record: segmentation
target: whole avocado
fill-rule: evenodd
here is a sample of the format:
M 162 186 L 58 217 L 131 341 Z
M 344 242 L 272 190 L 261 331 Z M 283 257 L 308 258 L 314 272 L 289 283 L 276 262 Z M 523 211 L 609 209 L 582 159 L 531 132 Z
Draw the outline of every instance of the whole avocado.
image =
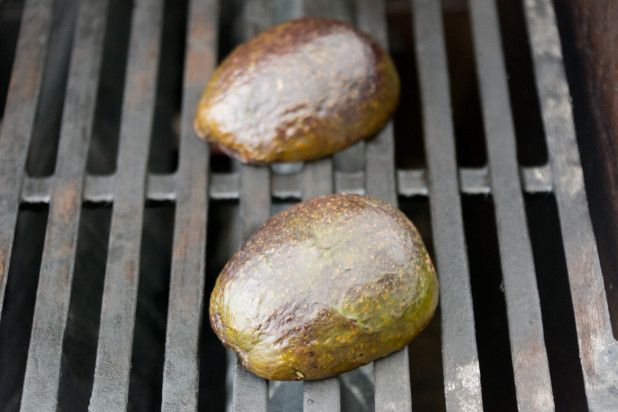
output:
M 394 65 L 389 55 L 367 35 L 342 22 L 326 18 L 303 18 L 284 23 L 269 29 L 236 48 L 221 64 L 213 74 L 198 105 L 195 126 L 197 134 L 208 141 L 219 144 L 222 150 L 243 162 L 260 163 L 303 161 L 320 157 L 339 151 L 374 133 L 384 125 L 394 112 L 399 100 L 400 81 Z
M 210 299 L 210 321 L 212 327 L 225 346 L 235 351 L 243 365 L 258 376 L 274 380 L 311 380 L 337 375 L 387 355 L 407 345 L 431 320 L 438 302 L 438 282 L 435 271 L 419 233 L 403 213 L 382 201 L 371 197 L 351 194 L 337 194 L 312 199 L 295 205 L 275 215 L 265 222 L 229 261 L 218 278 Z

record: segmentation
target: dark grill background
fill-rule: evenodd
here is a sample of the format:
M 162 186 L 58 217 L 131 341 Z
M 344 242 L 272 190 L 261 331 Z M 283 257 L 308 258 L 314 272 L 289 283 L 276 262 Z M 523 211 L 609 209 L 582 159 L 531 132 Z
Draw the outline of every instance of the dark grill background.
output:
M 146 1 L 6 0 L 0 3 L 0 296 L 0 410 L 182 410 L 256 410 L 548 410 L 613 410 L 618 404 L 618 355 L 608 307 L 615 299 L 610 273 L 602 274 L 585 194 L 560 41 L 551 0 L 460 0 L 328 0 L 164 0 Z M 437 265 L 441 283 L 441 308 L 427 329 L 407 349 L 339 378 L 303 383 L 268 383 L 244 371 L 213 335 L 207 320 L 207 300 L 218 272 L 241 242 L 270 215 L 298 201 L 333 191 L 367 193 L 398 205 L 418 227 Z M 358 25 L 391 51 L 402 79 L 402 101 L 393 121 L 374 138 L 329 158 L 304 164 L 263 167 L 243 166 L 209 150 L 191 131 L 196 103 L 215 65 L 239 43 L 274 24 L 303 15 L 332 16 Z M 564 44 L 567 58 L 574 45 Z

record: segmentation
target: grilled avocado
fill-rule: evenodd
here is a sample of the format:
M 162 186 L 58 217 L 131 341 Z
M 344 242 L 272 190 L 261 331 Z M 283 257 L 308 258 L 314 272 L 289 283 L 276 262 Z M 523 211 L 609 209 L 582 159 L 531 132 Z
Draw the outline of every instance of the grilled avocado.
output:
M 303 18 L 275 26 L 236 48 L 222 63 L 213 74 L 200 100 L 195 121 L 195 130 L 199 136 L 219 145 L 223 151 L 243 162 L 263 164 L 277 162 L 303 161 L 324 156 L 341 150 L 379 130 L 393 114 L 399 99 L 400 81 L 394 65 L 387 53 L 365 34 L 342 22 L 326 18 Z
M 257 375 L 267 379 L 280 380 L 320 379 L 346 372 L 406 346 L 431 320 L 438 302 L 438 282 L 435 271 L 419 233 L 403 213 L 384 202 L 371 197 L 351 194 L 337 194 L 312 199 L 295 205 L 275 215 L 265 222 L 229 261 L 218 278 L 210 299 L 210 321 L 213 329 L 225 346 L 235 351 L 244 366 Z

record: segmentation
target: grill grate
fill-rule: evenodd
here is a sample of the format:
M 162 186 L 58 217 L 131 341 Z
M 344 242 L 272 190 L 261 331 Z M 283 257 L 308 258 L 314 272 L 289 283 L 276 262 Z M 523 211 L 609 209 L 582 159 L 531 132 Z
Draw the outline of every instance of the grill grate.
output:
M 200 358 L 207 363 L 209 354 L 199 353 L 205 294 L 206 273 L 207 229 L 210 201 L 238 201 L 242 236 L 244 240 L 268 217 L 277 202 L 296 201 L 334 192 L 368 193 L 396 205 L 400 196 L 428 198 L 436 263 L 441 282 L 440 308 L 444 401 L 447 410 L 482 410 L 483 395 L 461 195 L 491 195 L 494 205 L 517 407 L 522 410 L 547 410 L 555 408 L 534 259 L 524 204 L 525 194 L 554 194 L 563 241 L 587 403 L 590 410 L 612 410 L 618 402 L 616 342 L 612 333 L 602 275 L 588 208 L 554 11 L 550 0 L 527 0 L 523 3 L 549 160 L 544 166 L 518 165 L 514 127 L 496 5 L 493 0 L 468 1 L 487 155 L 487 167 L 458 168 L 441 4 L 433 0 L 411 0 L 426 161 L 425 169 L 396 169 L 393 124 L 389 124 L 374 138 L 329 158 L 301 165 L 268 168 L 234 164 L 230 172 L 213 171 L 207 146 L 195 137 L 192 128 L 195 107 L 203 88 L 217 61 L 221 5 L 215 0 L 189 1 L 177 172 L 161 174 L 148 173 L 148 158 L 153 125 L 165 1 L 136 1 L 132 16 L 116 172 L 107 176 L 86 173 L 104 46 L 109 0 L 80 2 L 75 24 L 55 170 L 51 176 L 32 176 L 26 173 L 27 158 L 44 83 L 55 5 L 53 0 L 28 0 L 25 4 L 0 137 L 0 317 L 3 307 L 19 210 L 22 205 L 45 204 L 49 207 L 21 399 L 21 410 L 56 410 L 64 339 L 70 301 L 81 211 L 85 204 L 113 203 L 90 410 L 122 410 L 127 408 L 140 266 L 140 250 L 145 202 L 174 202 L 175 208 L 161 402 L 162 410 L 197 409 L 200 389 Z M 242 30 L 245 38 L 281 21 L 305 15 L 329 16 L 354 23 L 388 48 L 385 1 L 296 0 L 288 3 L 272 0 L 246 0 Z M 279 386 L 297 394 L 302 385 L 302 409 L 308 411 L 347 409 L 343 397 L 344 377 L 304 383 L 269 383 L 245 371 L 232 356 L 232 410 L 274 410 L 268 399 Z M 369 411 L 411 410 L 413 402 L 408 350 L 403 350 L 361 369 L 374 385 Z

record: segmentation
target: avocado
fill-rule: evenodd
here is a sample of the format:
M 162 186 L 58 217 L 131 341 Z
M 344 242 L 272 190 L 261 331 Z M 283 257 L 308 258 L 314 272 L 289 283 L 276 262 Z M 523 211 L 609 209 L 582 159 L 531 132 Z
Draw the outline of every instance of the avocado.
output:
M 201 137 L 220 146 L 223 151 L 243 162 L 262 164 L 278 162 L 304 161 L 332 154 L 370 136 L 382 127 L 393 114 L 399 100 L 400 82 L 396 69 L 389 55 L 368 36 L 345 23 L 327 18 L 302 18 L 274 26 L 236 48 L 220 65 L 213 74 L 198 105 L 195 123 L 196 134 Z
M 376 198 L 352 194 L 336 194 L 316 198 L 297 204 L 271 217 L 248 240 L 227 263 L 218 278 L 211 295 L 209 312 L 211 326 L 224 345 L 237 353 L 242 364 L 256 375 L 273 380 L 311 380 L 337 375 L 365 364 L 405 347 L 431 321 L 438 302 L 438 282 L 435 270 L 418 231 L 402 212 Z

